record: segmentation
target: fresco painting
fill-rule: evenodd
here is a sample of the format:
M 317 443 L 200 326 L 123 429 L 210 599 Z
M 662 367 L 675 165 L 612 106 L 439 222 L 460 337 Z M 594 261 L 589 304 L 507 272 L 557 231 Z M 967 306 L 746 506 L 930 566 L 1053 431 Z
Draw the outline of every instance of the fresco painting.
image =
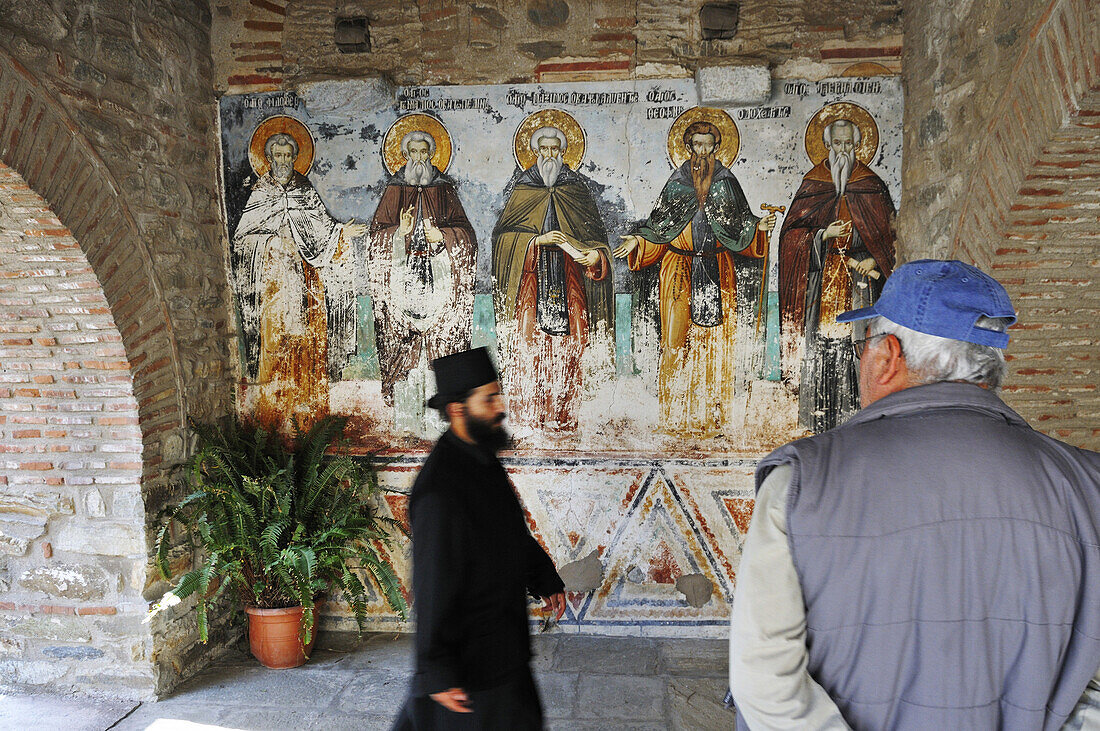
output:
M 791 204 L 779 238 L 781 326 L 790 333 L 784 340 L 786 377 L 799 383 L 799 425 L 818 433 L 831 428 L 858 410 L 858 364 L 852 351 L 853 325 L 835 322 L 837 314 L 874 303 L 896 260 L 892 223 L 895 210 L 888 187 L 867 164 L 873 160 L 879 142 L 876 122 L 866 110 L 850 102 L 825 106 L 811 119 L 806 131 L 806 152 L 813 166 L 806 174 Z
M 673 434 L 708 436 L 724 428 L 738 391 L 744 391 L 763 359 L 764 332 L 759 327 L 760 316 L 766 316 L 760 297 L 766 290 L 768 234 L 776 222 L 774 212 L 762 218 L 753 215 L 738 180 L 726 165 L 738 155 L 739 139 L 735 122 L 724 111 L 697 107 L 683 113 L 672 126 L 669 136 L 669 155 L 676 166 L 651 213 L 635 233 L 624 236 L 615 256 L 626 257 L 632 271 L 659 264 L 660 361 L 659 368 L 660 429 Z
M 561 110 L 549 109 L 531 114 L 518 128 L 513 141 L 518 171 L 509 183 L 506 203 L 493 232 L 493 269 L 497 333 L 505 340 L 504 387 L 510 395 L 511 418 L 516 425 L 560 432 L 576 432 L 582 381 L 585 377 L 581 364 L 592 333 L 597 333 L 609 367 L 613 315 L 611 257 L 605 229 L 586 177 L 574 170 L 584 158 L 585 136 L 577 121 Z
M 692 80 L 385 89 L 365 82 L 323 82 L 291 92 L 222 97 L 221 117 L 227 220 L 241 340 L 241 403 L 244 410 L 283 424 L 335 411 L 361 420 L 363 443 L 425 444 L 445 427 L 423 404 L 433 390 L 430 359 L 481 343 L 495 344 L 519 449 L 754 454 L 791 438 L 835 425 L 859 404 L 850 328 L 834 322 L 838 312 L 872 302 L 894 266 L 893 203 L 900 189 L 902 94 L 897 78 L 774 81 L 771 100 L 752 107 L 714 109 L 701 106 Z
M 331 374 L 337 374 L 355 350 L 356 318 L 353 239 L 366 231 L 366 226 L 352 221 L 343 225 L 332 217 L 306 175 L 313 161 L 314 143 L 306 127 L 298 120 L 278 114 L 257 126 L 248 148 L 249 160 L 257 177 L 235 229 L 231 252 L 234 289 L 237 295 L 246 355 L 244 369 L 258 387 L 253 413 L 265 421 L 297 420 L 301 428 L 308 428 L 316 418 L 328 412 L 328 381 Z
M 470 348 L 477 239 L 457 194 L 454 181 L 445 175 L 453 149 L 450 134 L 439 120 L 421 113 L 400 117 L 387 131 L 382 146 L 386 169 L 390 174 L 371 222 L 368 266 L 383 403 L 395 407 L 395 386 L 408 386 L 409 375 L 415 370 L 414 384 L 424 383 L 429 363 L 436 358 Z M 405 411 L 396 418 L 403 423 L 420 422 L 426 416 L 422 401 L 414 397 L 402 400 L 397 407 Z

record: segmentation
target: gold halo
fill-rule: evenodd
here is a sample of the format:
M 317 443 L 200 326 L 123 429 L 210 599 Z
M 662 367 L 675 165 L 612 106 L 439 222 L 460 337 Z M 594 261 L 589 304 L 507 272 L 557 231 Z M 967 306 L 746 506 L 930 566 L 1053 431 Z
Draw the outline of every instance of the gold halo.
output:
M 690 158 L 690 153 L 683 141 L 684 132 L 695 121 L 708 121 L 720 130 L 722 138 L 715 155 L 728 168 L 736 159 L 740 144 L 739 131 L 734 121 L 724 110 L 704 107 L 692 107 L 681 113 L 672 124 L 668 136 L 668 154 L 674 168 L 677 168 Z
M 248 152 L 250 164 L 257 175 L 261 177 L 267 173 L 270 167 L 265 155 L 264 148 L 268 139 L 275 134 L 285 133 L 294 138 L 298 145 L 298 154 L 294 162 L 294 169 L 303 175 L 307 174 L 313 163 L 315 145 L 311 134 L 302 122 L 292 117 L 284 115 L 276 115 L 263 120 L 256 128 L 251 138 Z
M 421 131 L 431 135 L 435 142 L 435 149 L 430 162 L 443 173 L 449 166 L 452 155 L 452 143 L 450 134 L 441 121 L 427 114 L 416 113 L 400 117 L 392 124 L 387 132 L 382 145 L 384 162 L 390 174 L 396 173 L 405 163 L 406 159 L 401 149 L 401 143 L 406 134 L 415 131 Z
M 861 133 L 861 141 L 855 152 L 857 159 L 867 165 L 873 160 L 878 146 L 878 127 L 871 114 L 858 105 L 848 102 L 838 102 L 825 106 L 813 116 L 807 126 L 805 140 L 806 153 L 813 164 L 817 165 L 828 157 L 823 137 L 824 128 L 841 118 L 856 124 Z
M 554 127 L 562 131 L 567 141 L 566 149 L 562 156 L 563 162 L 575 171 L 583 159 L 586 143 L 585 132 L 575 118 L 563 110 L 550 108 L 538 111 L 530 115 L 521 122 L 513 137 L 513 150 L 515 158 L 521 169 L 526 170 L 536 163 L 538 154 L 530 148 L 530 139 L 532 134 L 539 129 L 546 126 Z

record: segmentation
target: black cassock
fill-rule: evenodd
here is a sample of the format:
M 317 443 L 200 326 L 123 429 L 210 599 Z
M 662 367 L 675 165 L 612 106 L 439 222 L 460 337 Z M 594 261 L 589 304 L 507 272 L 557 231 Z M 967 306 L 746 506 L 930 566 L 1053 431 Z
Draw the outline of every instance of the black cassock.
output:
M 495 456 L 463 441 L 447 430 L 436 445 L 414 483 L 410 499 L 413 558 L 413 604 L 416 621 L 416 667 L 410 695 L 393 729 L 542 729 L 542 713 L 531 674 L 527 606 L 527 593 L 545 597 L 563 591 L 564 585 L 547 554 L 527 530 L 523 511 L 501 463 Z M 454 714 L 430 699 L 430 694 L 458 687 L 468 692 L 474 713 Z

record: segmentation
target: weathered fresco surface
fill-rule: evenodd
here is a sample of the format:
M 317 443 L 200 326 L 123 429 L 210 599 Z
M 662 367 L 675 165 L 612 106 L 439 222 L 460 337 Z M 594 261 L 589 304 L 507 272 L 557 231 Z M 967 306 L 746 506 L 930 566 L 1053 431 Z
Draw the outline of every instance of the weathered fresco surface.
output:
M 226 96 L 221 103 L 226 214 L 240 327 L 240 406 L 266 419 L 307 421 L 324 412 L 349 414 L 361 449 L 388 448 L 395 456 L 382 478 L 399 491 L 407 491 L 425 450 L 444 426 L 423 404 L 435 390 L 428 364 L 433 357 L 471 346 L 490 345 L 501 367 L 517 448 L 504 457 L 535 533 L 559 566 L 586 559 L 600 566 L 597 588 L 572 594 L 567 631 L 718 635 L 725 621 L 752 502 L 752 466 L 770 447 L 841 420 L 858 404 L 849 326 L 836 325 L 836 313 L 873 301 L 894 264 L 893 212 L 900 192 L 902 92 L 896 77 L 777 80 L 766 104 L 721 110 L 702 108 L 691 80 L 497 86 L 388 88 L 373 82 L 321 82 L 292 93 Z M 403 518 L 404 495 L 389 498 L 385 509 Z M 333 603 L 329 621 L 346 622 L 346 614 Z M 393 558 L 404 569 L 409 555 L 403 544 Z M 393 622 L 378 603 L 378 622 Z

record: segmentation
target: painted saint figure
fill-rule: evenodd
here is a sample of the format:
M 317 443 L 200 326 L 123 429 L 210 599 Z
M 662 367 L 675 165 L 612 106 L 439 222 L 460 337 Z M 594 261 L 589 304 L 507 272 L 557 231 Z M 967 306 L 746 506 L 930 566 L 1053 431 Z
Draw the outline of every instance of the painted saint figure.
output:
M 508 390 L 515 395 L 511 404 L 515 423 L 555 431 L 571 431 L 577 429 L 582 376 L 581 358 L 593 333 L 602 332 L 611 343 L 612 314 L 611 263 L 605 228 L 584 176 L 574 171 L 563 159 L 569 144 L 566 134 L 556 126 L 543 126 L 532 133 L 528 145 L 536 155 L 535 163 L 518 174 L 493 234 L 493 265 L 498 332 L 508 332 L 514 324 L 506 354 Z M 549 109 L 574 123 L 566 114 Z
M 849 104 L 847 112 L 852 119 L 836 118 L 826 125 L 828 106 L 815 117 L 825 126 L 820 138 L 824 143 L 820 161 L 806 174 L 792 202 L 781 231 L 779 250 L 779 299 L 785 376 L 790 382 L 799 370 L 799 424 L 818 433 L 832 428 L 859 409 L 858 364 L 851 351 L 852 326 L 836 322 L 836 314 L 870 305 L 876 300 L 895 263 L 894 205 L 886 185 L 863 161 L 872 159 L 878 136 L 871 116 L 860 108 Z M 815 124 L 811 122 L 806 149 L 816 144 Z M 876 141 L 868 140 L 868 133 L 874 134 Z
M 261 388 L 253 415 L 268 423 L 285 425 L 292 416 L 304 427 L 328 412 L 328 382 L 338 378 L 355 349 L 356 316 L 351 239 L 366 233 L 365 224 L 341 223 L 332 217 L 311 182 L 296 166 L 308 169 L 309 161 L 299 160 L 300 146 L 295 134 L 280 131 L 263 141 L 263 157 L 267 167 L 254 184 L 233 237 L 231 253 L 235 287 L 240 307 L 247 373 Z M 300 137 L 309 135 L 301 123 L 291 119 L 285 126 Z
M 437 139 L 424 129 L 413 129 L 400 136 L 400 155 L 404 162 L 391 176 L 371 223 L 371 274 L 376 336 L 384 402 L 394 405 L 394 386 L 420 364 L 470 348 L 476 244 L 476 236 L 458 198 L 454 182 L 435 163 Z M 390 132 L 401 132 L 400 122 Z
M 660 263 L 658 292 L 661 330 L 659 373 L 659 400 L 662 429 L 671 433 L 705 434 L 721 430 L 732 415 L 728 412 L 739 380 L 746 384 L 749 358 L 739 357 L 738 349 L 751 351 L 762 347 L 764 332 L 756 327 L 763 274 L 762 259 L 767 254 L 768 234 L 775 224 L 775 213 L 762 219 L 753 215 L 738 180 L 718 157 L 724 134 L 714 122 L 698 119 L 689 124 L 675 144 L 682 144 L 687 157 L 667 181 L 649 218 L 615 250 L 615 256 L 626 257 L 632 271 Z M 736 134 L 732 121 L 721 112 L 730 132 Z

